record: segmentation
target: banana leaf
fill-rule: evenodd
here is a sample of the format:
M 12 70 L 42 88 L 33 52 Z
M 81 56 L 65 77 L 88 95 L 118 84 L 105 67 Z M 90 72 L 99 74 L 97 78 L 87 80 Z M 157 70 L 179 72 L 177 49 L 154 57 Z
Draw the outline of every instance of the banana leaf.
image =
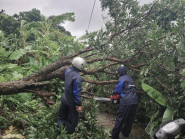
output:
M 174 115 L 173 111 L 169 106 L 165 111 L 163 115 L 162 122 L 170 120 L 173 120 L 174 119 Z
M 167 106 L 167 100 L 166 99 L 161 93 L 150 86 L 144 83 L 142 83 L 142 86 L 141 84 L 143 90 L 152 98 L 158 103 L 163 106 Z

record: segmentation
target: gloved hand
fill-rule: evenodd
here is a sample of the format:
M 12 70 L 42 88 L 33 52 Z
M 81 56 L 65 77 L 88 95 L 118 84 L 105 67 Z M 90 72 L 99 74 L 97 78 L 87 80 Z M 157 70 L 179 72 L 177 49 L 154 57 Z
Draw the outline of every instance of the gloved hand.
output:
M 83 111 L 82 110 L 82 107 L 80 106 L 76 106 L 76 110 L 79 112 Z
M 119 94 L 115 94 L 114 91 L 111 96 L 111 102 L 115 104 L 119 103 L 120 101 L 119 102 L 120 95 Z

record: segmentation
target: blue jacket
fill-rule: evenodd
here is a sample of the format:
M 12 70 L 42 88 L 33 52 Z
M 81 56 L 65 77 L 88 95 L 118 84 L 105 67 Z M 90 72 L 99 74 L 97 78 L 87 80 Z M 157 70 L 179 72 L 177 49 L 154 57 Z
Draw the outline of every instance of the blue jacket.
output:
M 72 106 L 76 105 L 77 106 L 81 106 L 81 93 L 82 79 L 79 73 L 79 70 L 75 68 L 72 66 L 71 66 L 65 70 L 65 87 L 64 92 L 62 98 L 63 99 L 67 102 L 68 105 L 72 105 Z
M 119 94 L 120 96 L 120 103 L 126 105 L 137 104 L 138 102 L 138 96 L 137 96 L 135 87 L 133 79 L 128 75 L 127 74 L 127 68 L 124 66 L 122 66 L 118 68 L 118 72 L 120 76 L 121 77 L 117 80 L 119 81 L 115 88 L 114 92 L 115 94 Z

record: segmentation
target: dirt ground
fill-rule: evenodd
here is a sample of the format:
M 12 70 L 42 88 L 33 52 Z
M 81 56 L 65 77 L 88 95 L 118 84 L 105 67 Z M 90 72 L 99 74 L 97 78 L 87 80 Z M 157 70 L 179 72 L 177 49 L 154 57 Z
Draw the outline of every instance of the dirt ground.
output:
M 98 115 L 98 119 L 100 126 L 101 124 L 104 130 L 109 130 L 109 131 L 113 128 L 115 123 L 116 115 L 105 113 L 99 113 Z M 150 138 L 145 132 L 144 128 L 143 128 L 139 125 L 134 123 L 132 129 L 129 139 L 150 139 Z M 121 136 L 121 132 L 120 135 L 120 139 L 125 139 Z

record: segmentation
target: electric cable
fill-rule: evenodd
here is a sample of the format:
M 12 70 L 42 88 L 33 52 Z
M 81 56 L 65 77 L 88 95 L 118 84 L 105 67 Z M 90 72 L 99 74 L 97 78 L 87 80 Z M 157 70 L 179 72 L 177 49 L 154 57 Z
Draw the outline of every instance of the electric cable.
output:
M 93 9 L 92 7 L 91 16 L 90 17 L 88 26 L 87 30 L 88 32 L 89 28 L 92 16 L 94 9 L 94 5 L 95 7 L 96 0 L 94 0 Z

